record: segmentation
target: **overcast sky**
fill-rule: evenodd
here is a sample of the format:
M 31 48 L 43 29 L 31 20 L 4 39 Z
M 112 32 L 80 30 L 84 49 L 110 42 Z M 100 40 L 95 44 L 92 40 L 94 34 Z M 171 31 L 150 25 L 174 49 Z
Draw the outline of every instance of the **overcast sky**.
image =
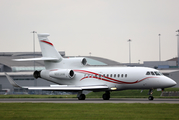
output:
M 33 51 L 33 36 L 31 31 L 35 30 L 39 33 L 50 33 L 49 39 L 54 45 L 58 51 L 65 51 L 67 56 L 88 56 L 91 51 L 92 56 L 102 57 L 124 63 L 129 62 L 129 44 L 126 40 L 131 39 L 131 61 L 137 63 L 139 59 L 141 63 L 144 61 L 159 61 L 159 34 L 161 34 L 161 60 L 166 60 L 177 56 L 177 41 L 176 32 L 179 28 L 179 0 L 0 0 L 0 52 L 16 52 Z M 36 51 L 40 51 L 40 47 L 36 36 Z

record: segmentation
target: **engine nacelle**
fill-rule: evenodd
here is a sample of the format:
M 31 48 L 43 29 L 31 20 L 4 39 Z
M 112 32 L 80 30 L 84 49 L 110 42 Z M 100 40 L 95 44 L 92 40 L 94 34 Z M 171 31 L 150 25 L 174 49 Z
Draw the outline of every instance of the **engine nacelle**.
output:
M 81 67 L 86 65 L 87 64 L 87 60 L 84 58 L 79 57 L 75 58 L 67 58 L 63 59 L 62 63 L 63 61 L 63 65 L 65 65 L 65 67 L 70 69 L 73 68 L 71 69 Z
M 60 69 L 53 71 L 49 72 L 49 76 L 54 78 L 65 79 L 70 79 L 74 78 L 75 75 L 73 70 L 69 69 Z
M 33 75 L 35 79 L 36 78 L 37 80 L 37 78 L 41 78 L 41 74 L 40 76 L 41 71 L 34 71 Z

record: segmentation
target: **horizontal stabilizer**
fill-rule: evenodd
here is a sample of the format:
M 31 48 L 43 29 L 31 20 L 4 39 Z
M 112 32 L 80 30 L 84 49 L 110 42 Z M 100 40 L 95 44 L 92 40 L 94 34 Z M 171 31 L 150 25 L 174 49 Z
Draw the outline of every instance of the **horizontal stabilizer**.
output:
M 50 58 L 46 57 L 43 57 L 39 58 L 34 58 L 20 59 L 13 59 L 13 61 L 58 61 L 60 59 L 58 58 Z

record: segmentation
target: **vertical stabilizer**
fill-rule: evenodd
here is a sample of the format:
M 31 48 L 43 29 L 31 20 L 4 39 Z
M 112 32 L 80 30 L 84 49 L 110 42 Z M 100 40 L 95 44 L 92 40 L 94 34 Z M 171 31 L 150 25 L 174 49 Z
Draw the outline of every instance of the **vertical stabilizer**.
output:
M 42 53 L 43 58 L 44 57 L 53 58 L 58 58 L 60 62 L 62 59 L 62 57 L 59 53 L 55 48 L 53 44 L 51 43 L 47 37 L 51 35 L 48 33 L 41 33 L 37 35 L 39 36 L 38 37 Z

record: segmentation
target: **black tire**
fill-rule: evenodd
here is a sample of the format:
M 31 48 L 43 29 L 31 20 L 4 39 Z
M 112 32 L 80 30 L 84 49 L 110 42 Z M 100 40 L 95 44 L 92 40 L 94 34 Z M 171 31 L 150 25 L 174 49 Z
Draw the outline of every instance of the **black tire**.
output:
M 149 96 L 148 99 L 149 100 L 153 100 L 155 98 L 153 96 Z
M 81 94 L 78 98 L 78 100 L 85 100 L 86 97 L 85 94 Z
M 103 96 L 103 100 L 109 100 L 110 98 L 110 94 L 103 94 L 102 98 Z

